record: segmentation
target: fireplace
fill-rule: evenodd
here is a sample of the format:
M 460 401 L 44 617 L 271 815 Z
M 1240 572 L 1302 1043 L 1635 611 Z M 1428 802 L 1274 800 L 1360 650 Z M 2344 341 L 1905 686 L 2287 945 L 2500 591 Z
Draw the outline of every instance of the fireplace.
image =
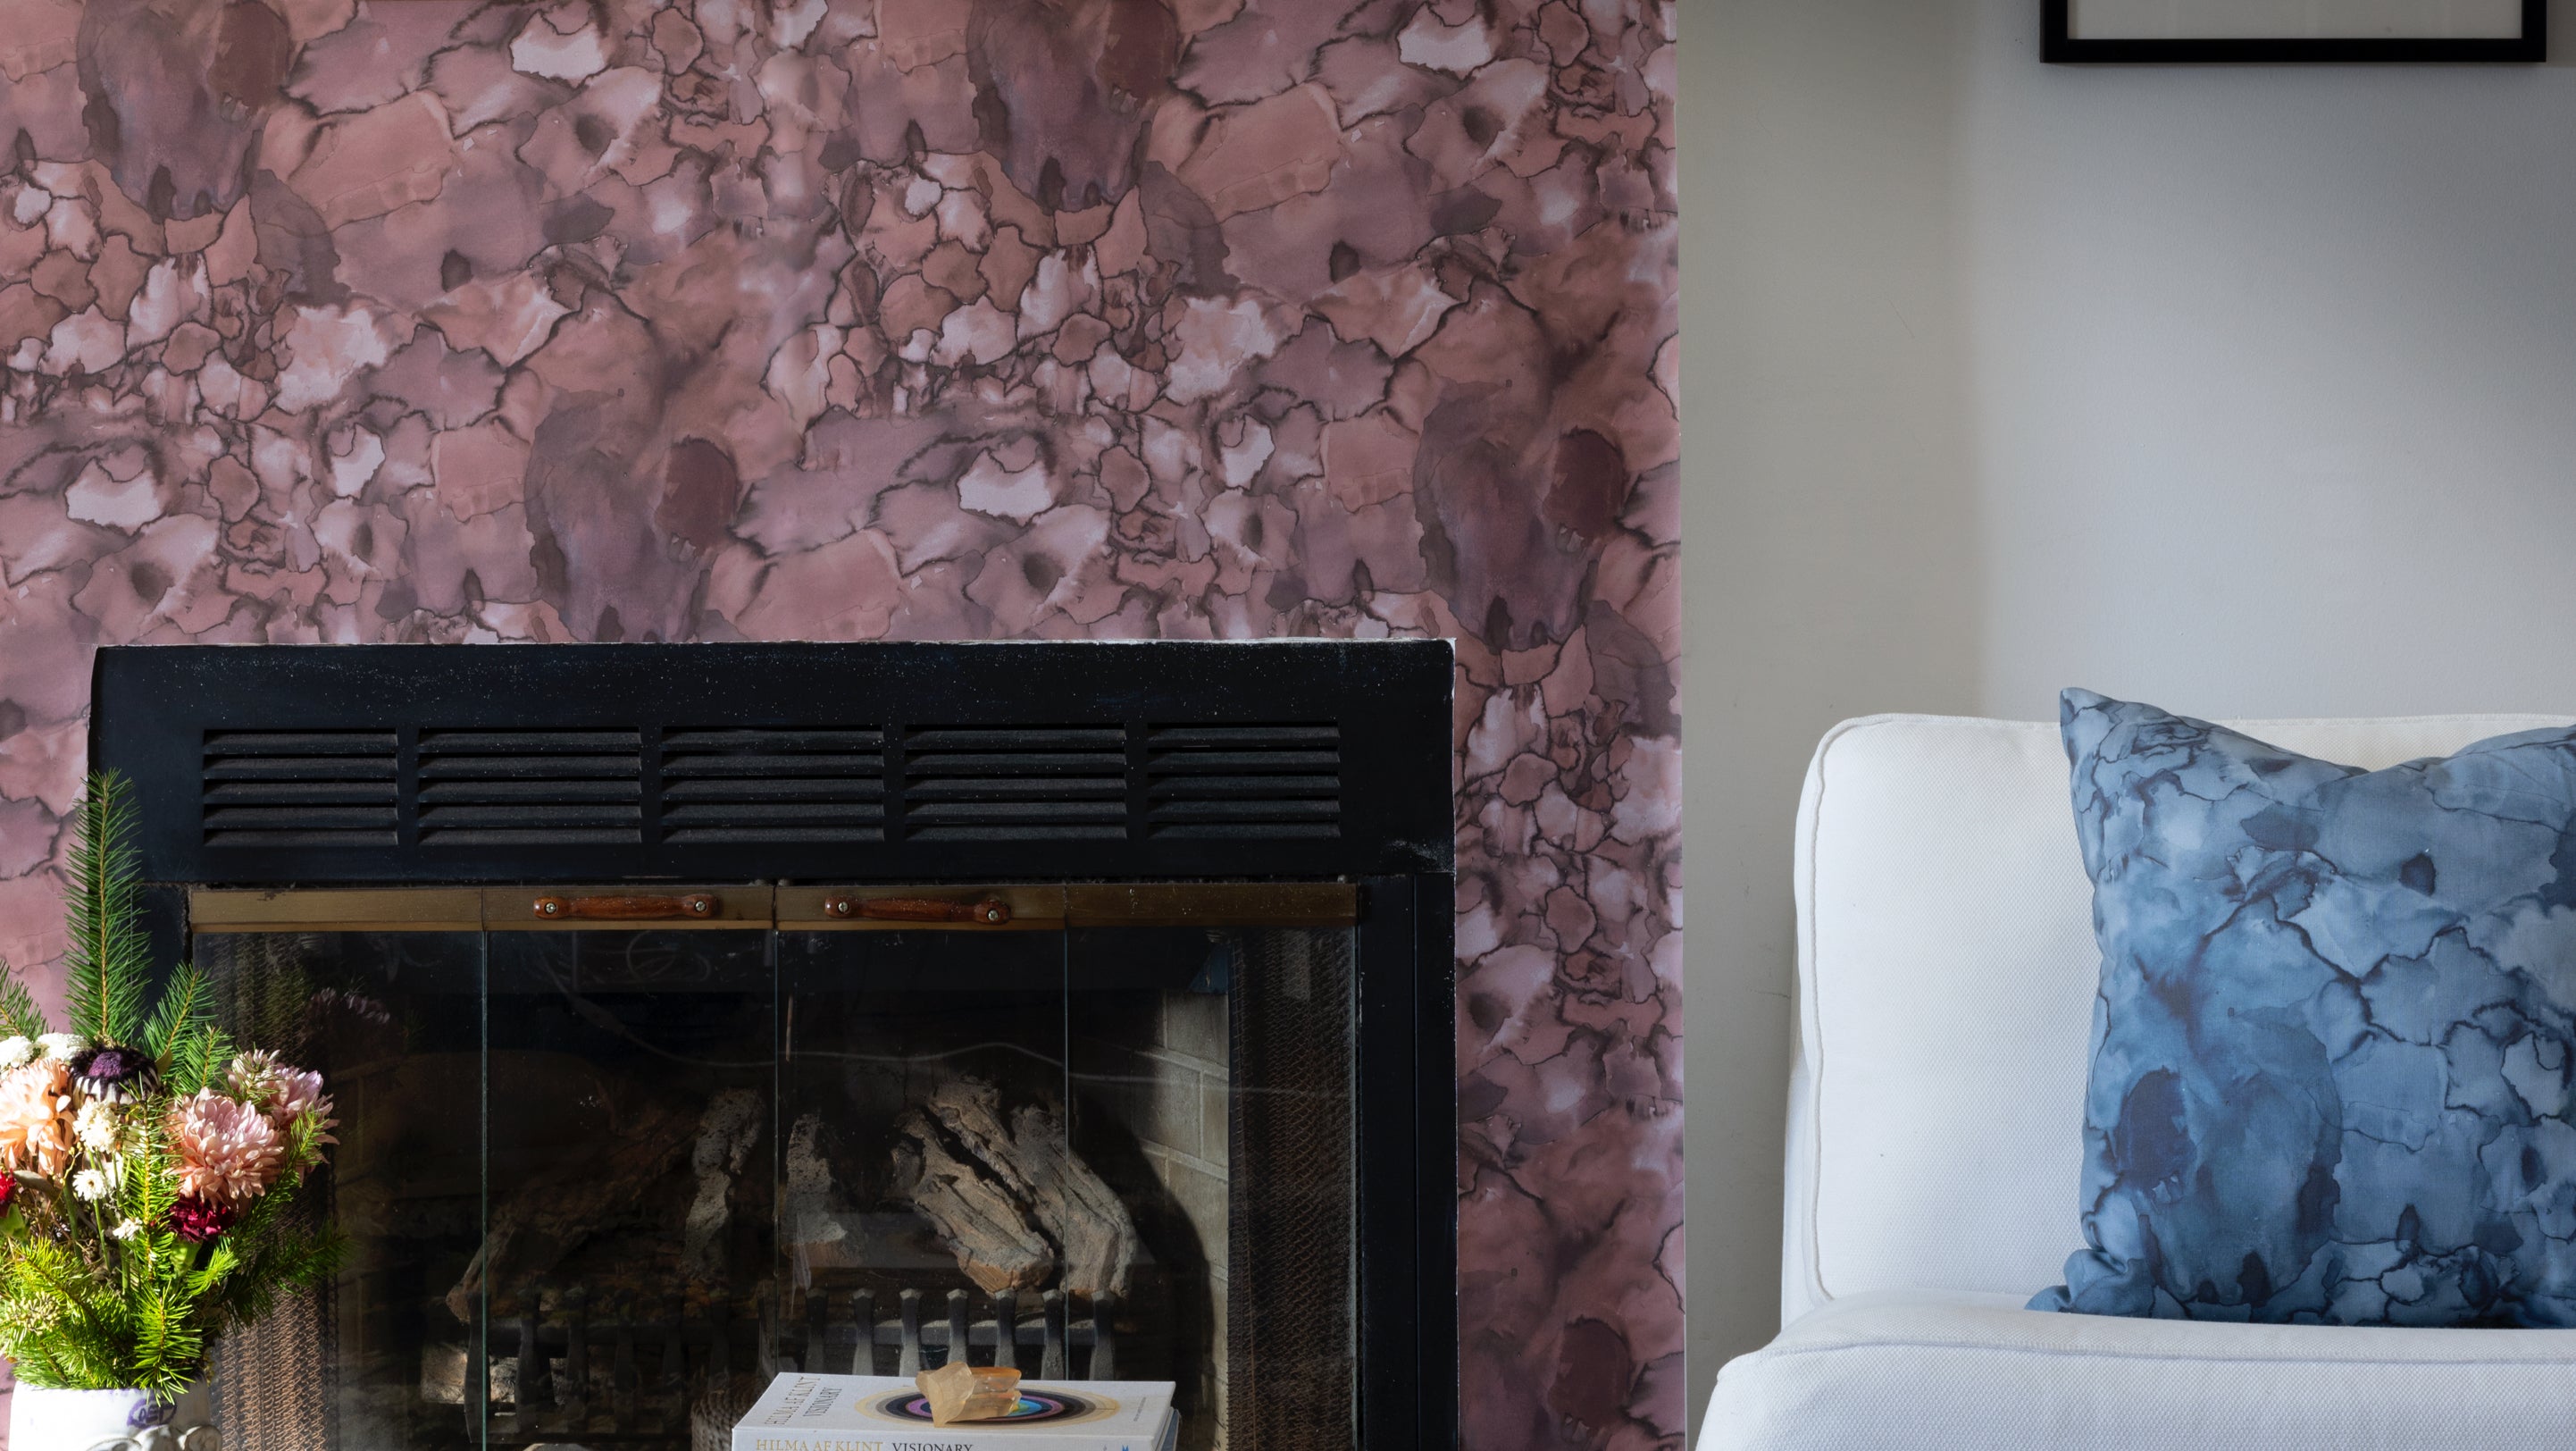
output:
M 145 864 L 171 943 L 208 971 L 237 1026 L 324 1069 L 339 1094 L 342 1141 L 319 1204 L 351 1247 L 337 1279 L 224 1348 L 216 1377 L 227 1446 L 424 1451 L 466 1447 L 717 1447 L 750 1397 L 781 1369 L 908 1375 L 960 1356 L 1053 1379 L 1173 1381 L 1185 1447 L 1256 1451 L 1449 1445 L 1455 1438 L 1448 650 L 1386 642 L 1274 644 L 181 648 L 104 650 L 96 674 L 93 759 L 137 780 Z

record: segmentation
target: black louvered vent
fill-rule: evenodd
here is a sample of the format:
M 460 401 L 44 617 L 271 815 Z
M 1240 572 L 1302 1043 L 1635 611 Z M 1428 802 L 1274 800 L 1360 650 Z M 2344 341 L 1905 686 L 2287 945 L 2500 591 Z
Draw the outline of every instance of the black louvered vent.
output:
M 662 782 L 660 820 L 664 841 L 713 844 L 877 841 L 884 836 L 884 734 L 876 729 L 753 728 L 669 729 L 661 737 Z
M 642 773 L 640 731 L 632 728 L 497 730 L 463 729 L 422 730 L 419 745 L 419 833 L 424 847 L 635 843 L 641 840 Z
M 1153 836 L 1171 838 L 1330 838 L 1341 832 L 1341 734 L 1333 724 L 1156 726 L 1148 731 L 1148 829 Z
M 530 645 L 495 651 L 418 646 L 104 646 L 97 655 L 91 759 L 134 780 L 144 824 L 136 845 L 156 881 L 206 884 L 792 882 L 812 884 L 1330 878 L 1442 872 L 1452 868 L 1453 651 L 1438 641 Z
M 324 846 L 393 846 L 398 840 L 398 740 L 394 731 L 206 731 L 201 772 L 202 829 L 206 845 L 232 847 Z
M 916 841 L 1123 839 L 1128 835 L 1126 730 L 1115 725 L 1048 727 L 922 727 L 909 729 L 904 736 L 904 837 Z

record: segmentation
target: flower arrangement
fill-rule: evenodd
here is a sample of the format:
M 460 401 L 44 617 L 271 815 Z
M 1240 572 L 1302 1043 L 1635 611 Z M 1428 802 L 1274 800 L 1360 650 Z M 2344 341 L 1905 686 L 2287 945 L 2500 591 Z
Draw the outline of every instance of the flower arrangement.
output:
M 297 1192 L 333 1142 L 332 1103 L 319 1076 L 233 1044 L 214 1020 L 208 983 L 182 966 L 155 995 L 141 917 L 128 784 L 108 775 L 92 779 L 76 811 L 69 863 L 66 1003 L 73 1031 L 53 1032 L 25 985 L 0 964 L 0 1348 L 24 1384 L 51 1389 L 142 1390 L 170 1402 L 201 1374 L 214 1336 L 264 1315 L 279 1295 L 309 1286 L 334 1268 L 339 1244 L 290 1213 Z

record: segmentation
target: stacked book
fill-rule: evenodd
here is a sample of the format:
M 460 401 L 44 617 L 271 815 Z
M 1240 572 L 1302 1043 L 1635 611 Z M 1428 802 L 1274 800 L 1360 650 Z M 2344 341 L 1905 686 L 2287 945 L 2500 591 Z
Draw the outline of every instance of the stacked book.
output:
M 792 1373 L 780 1374 L 732 1432 L 732 1451 L 1173 1451 L 1178 1429 L 1171 1382 L 1020 1381 L 1017 1403 L 1000 1418 L 936 1425 L 927 1395 L 912 1379 Z

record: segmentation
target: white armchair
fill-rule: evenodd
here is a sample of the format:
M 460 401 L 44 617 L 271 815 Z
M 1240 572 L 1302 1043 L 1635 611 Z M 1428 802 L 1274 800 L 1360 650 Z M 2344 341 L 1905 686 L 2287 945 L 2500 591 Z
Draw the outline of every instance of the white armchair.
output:
M 1820 745 L 1806 781 L 1794 846 L 1800 954 L 1799 1036 L 1790 1089 L 1781 1336 L 1722 1369 L 1698 1451 L 2042 1451 L 2202 1451 L 2214 1447 L 2293 1451 L 2561 1448 L 2576 1436 L 2576 1331 L 2270 1327 L 2046 1314 L 2019 1309 L 2077 1247 L 2083 1092 L 2097 959 L 2058 732 L 2053 724 L 1885 715 L 1839 725 Z M 2241 723 L 2242 730 L 2295 750 L 2372 769 L 2566 717 L 2447 716 L 2402 719 Z

